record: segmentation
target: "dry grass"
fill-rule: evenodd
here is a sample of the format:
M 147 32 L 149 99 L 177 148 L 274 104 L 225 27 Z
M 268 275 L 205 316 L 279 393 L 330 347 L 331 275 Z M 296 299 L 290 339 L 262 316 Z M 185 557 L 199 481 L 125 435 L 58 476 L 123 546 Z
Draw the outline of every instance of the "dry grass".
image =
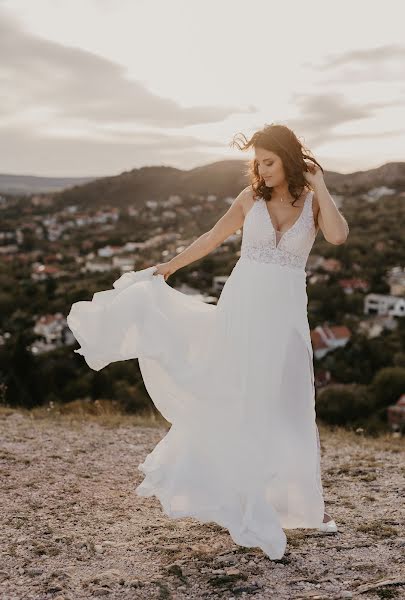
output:
M 0 406 L 0 419 L 4 418 L 17 412 L 28 419 L 37 421 L 44 420 L 49 426 L 49 423 L 72 425 L 94 422 L 104 427 L 113 428 L 117 428 L 123 425 L 128 426 L 153 427 L 161 428 L 163 427 L 170 428 L 170 424 L 159 414 L 148 410 L 142 413 L 132 415 L 123 412 L 116 406 L 108 400 L 97 400 L 93 402 L 76 400 L 66 404 L 56 404 L 52 403 L 51 406 L 42 406 L 31 410 L 21 409 L 14 409 Z

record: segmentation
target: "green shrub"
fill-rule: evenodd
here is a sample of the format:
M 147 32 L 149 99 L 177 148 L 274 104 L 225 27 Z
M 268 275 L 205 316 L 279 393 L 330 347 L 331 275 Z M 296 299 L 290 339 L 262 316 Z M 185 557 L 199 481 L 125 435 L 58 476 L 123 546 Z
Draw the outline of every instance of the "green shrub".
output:
M 379 370 L 374 377 L 370 385 L 370 389 L 375 399 L 375 404 L 376 408 L 386 408 L 388 405 L 395 404 L 399 398 L 405 391 L 405 368 L 398 366 L 394 367 L 387 367 Z
M 365 421 L 374 410 L 374 401 L 367 386 L 360 384 L 332 384 L 317 392 L 316 405 L 316 412 L 318 417 L 325 422 L 331 425 L 338 425 L 343 426 L 350 425 L 357 426 L 365 422 Z

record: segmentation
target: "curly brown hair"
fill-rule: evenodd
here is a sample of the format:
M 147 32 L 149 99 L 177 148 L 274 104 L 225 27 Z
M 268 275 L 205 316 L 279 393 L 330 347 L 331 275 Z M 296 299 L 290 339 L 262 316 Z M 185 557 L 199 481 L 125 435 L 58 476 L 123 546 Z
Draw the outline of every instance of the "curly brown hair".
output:
M 294 198 L 292 205 L 300 198 L 306 186 L 311 188 L 304 175 L 304 171 L 309 171 L 304 159 L 308 159 L 319 166 L 324 174 L 323 168 L 311 154 L 311 153 L 297 137 L 293 131 L 284 125 L 271 123 L 266 125 L 261 129 L 255 132 L 249 141 L 243 133 L 235 134 L 230 146 L 236 146 L 243 151 L 258 147 L 271 151 L 278 155 L 282 161 L 288 185 L 289 192 Z M 250 179 L 255 197 L 263 198 L 266 202 L 271 199 L 273 189 L 267 186 L 259 173 L 257 160 L 254 158 L 248 161 L 248 169 L 246 173 Z

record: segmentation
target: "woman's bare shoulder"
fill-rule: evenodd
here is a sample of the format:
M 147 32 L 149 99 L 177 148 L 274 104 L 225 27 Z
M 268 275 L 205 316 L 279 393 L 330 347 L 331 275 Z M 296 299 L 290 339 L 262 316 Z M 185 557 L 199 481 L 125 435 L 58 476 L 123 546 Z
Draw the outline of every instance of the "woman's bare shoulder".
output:
M 242 190 L 240 195 L 241 197 L 241 202 L 245 218 L 249 211 L 252 207 L 255 201 L 256 201 L 255 198 L 253 190 L 252 185 L 249 185 Z

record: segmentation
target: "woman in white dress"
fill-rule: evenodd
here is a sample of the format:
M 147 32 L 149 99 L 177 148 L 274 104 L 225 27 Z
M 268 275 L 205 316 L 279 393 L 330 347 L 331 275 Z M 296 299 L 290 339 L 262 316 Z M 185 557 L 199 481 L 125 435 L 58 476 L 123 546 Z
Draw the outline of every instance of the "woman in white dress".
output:
M 92 300 L 73 303 L 66 321 L 81 346 L 76 352 L 82 354 L 90 368 L 98 371 L 114 361 L 138 358 L 143 380 L 154 405 L 173 426 L 138 467 L 145 476 L 135 491 L 138 496 L 157 496 L 166 515 L 174 518 L 193 517 L 202 522 L 213 521 L 228 529 L 233 541 L 246 547 L 259 547 L 272 559 L 281 559 L 287 546 L 284 529 L 315 528 L 329 533 L 337 530 L 335 521 L 325 512 L 320 470 L 320 443 L 316 424 L 313 358 L 307 313 L 306 262 L 319 227 L 330 244 L 344 243 L 349 228 L 325 186 L 322 168 L 305 151 L 293 131 L 282 125 L 271 124 L 256 132 L 240 149 L 254 148 L 249 185 L 243 189 L 214 227 L 169 261 L 122 275 L 110 289 L 95 293 Z M 171 288 L 166 280 L 176 270 L 204 257 L 243 226 L 241 252 L 215 306 Z

